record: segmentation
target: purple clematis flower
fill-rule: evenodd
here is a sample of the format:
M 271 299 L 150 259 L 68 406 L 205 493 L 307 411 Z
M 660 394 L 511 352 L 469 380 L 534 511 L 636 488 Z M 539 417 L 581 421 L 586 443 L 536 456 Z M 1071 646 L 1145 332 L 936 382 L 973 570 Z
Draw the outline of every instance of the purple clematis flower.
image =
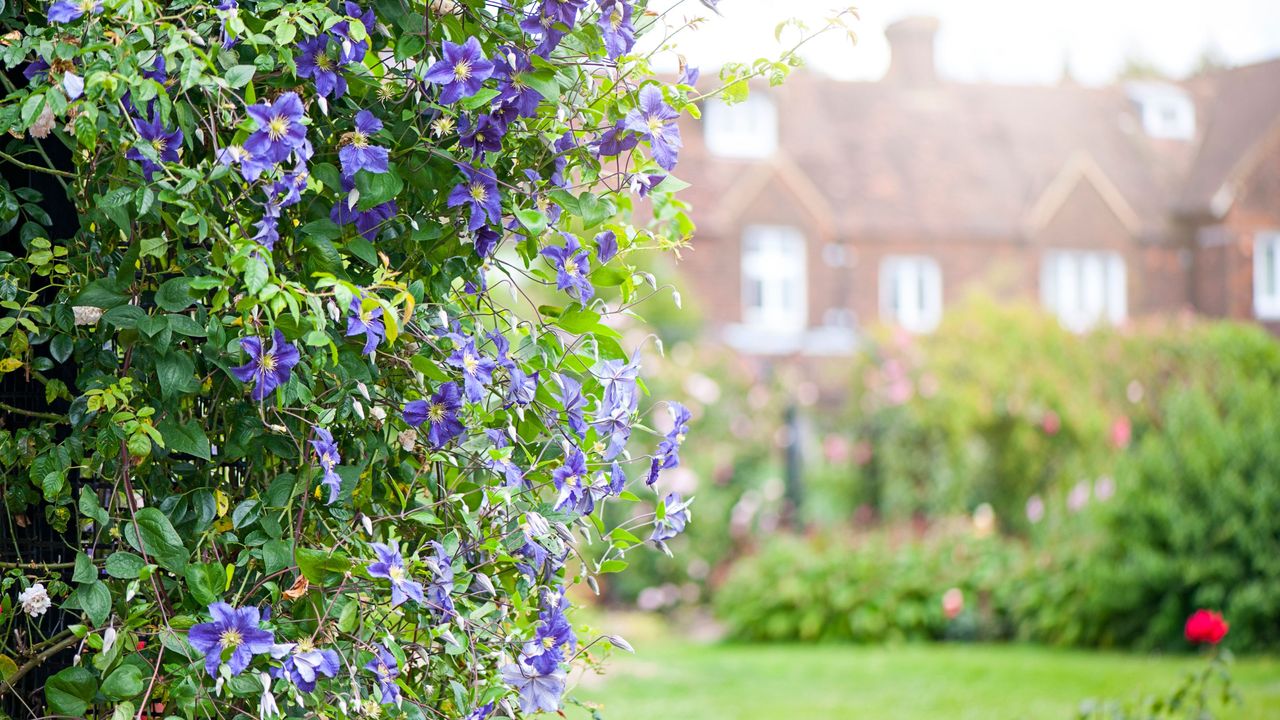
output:
M 495 708 L 494 702 L 490 702 L 485 705 L 478 707 L 466 716 L 465 720 L 487 720 L 492 714 Z
M 296 61 L 298 78 L 312 78 L 318 93 L 336 99 L 340 98 L 347 92 L 347 83 L 342 74 L 338 72 L 335 61 L 328 53 L 329 35 L 322 35 L 312 38 L 304 39 L 297 44 L 301 52 Z
M 639 96 L 639 106 L 626 115 L 625 127 L 639 134 L 650 142 L 654 159 L 664 170 L 671 171 L 677 163 L 679 151 L 682 145 L 679 129 L 675 122 L 679 116 L 665 101 L 662 90 L 656 85 L 650 84 L 641 89 Z
M 587 276 L 590 272 L 589 259 L 589 250 L 582 248 L 575 236 L 564 234 L 565 246 L 548 246 L 539 253 L 552 262 L 557 272 L 557 288 L 566 292 L 570 296 L 584 305 L 594 296 L 594 288 Z
M 178 152 L 183 142 L 183 134 L 181 129 L 167 130 L 162 124 L 158 115 L 154 115 L 149 122 L 135 118 L 131 120 L 141 140 L 150 145 L 161 162 L 177 162 L 179 158 Z M 127 158 L 141 163 L 144 176 L 149 182 L 156 171 L 160 170 L 161 166 L 146 156 L 136 146 L 130 148 L 126 154 Z
M 428 439 L 433 448 L 439 448 L 465 431 L 465 427 L 457 418 L 462 405 L 461 393 L 455 383 L 449 382 L 441 385 L 429 402 L 425 400 L 415 400 L 406 404 L 403 414 L 405 422 L 416 428 L 425 423 L 429 424 Z
M 340 53 L 339 62 L 343 65 L 363 62 L 369 47 L 368 40 L 353 41 L 351 37 L 350 30 L 350 20 L 342 20 L 334 25 L 331 31 L 340 42 Z M 374 33 L 376 25 L 376 18 L 372 8 L 363 11 L 358 4 L 349 0 L 344 3 L 344 11 L 348 17 L 359 21 L 364 27 L 366 36 L 370 36 Z
M 231 369 L 233 375 L 242 382 L 256 382 L 250 396 L 260 402 L 279 386 L 288 382 L 292 369 L 300 360 L 300 353 L 292 344 L 288 343 L 282 332 L 276 330 L 273 335 L 271 348 L 264 353 L 262 340 L 255 336 L 241 338 L 240 343 L 251 359 L 246 365 Z
M 523 77 L 535 70 L 527 55 L 515 48 L 504 48 L 494 57 L 495 68 L 494 77 L 502 78 L 499 87 L 499 94 L 494 100 L 494 106 L 506 111 L 507 120 L 512 112 L 517 117 L 533 117 L 537 112 L 537 107 L 543 99 L 541 93 L 529 86 Z
M 277 659 L 283 659 L 282 667 L 271 669 L 271 676 L 277 678 L 284 677 L 296 686 L 301 692 L 314 692 L 319 676 L 334 678 L 341 668 L 341 660 L 334 650 L 317 650 L 308 638 L 297 643 L 280 644 L 273 646 L 272 655 Z
M 544 673 L 529 665 L 522 656 L 517 662 L 505 665 L 501 670 L 503 681 L 514 688 L 519 692 L 521 709 L 524 713 L 547 712 L 557 712 L 564 692 L 566 674 L 559 666 L 552 672 Z
M 631 51 L 636 41 L 635 28 L 632 22 L 633 9 L 629 0 L 601 0 L 599 26 L 609 58 L 615 60 Z
M 495 68 L 494 63 L 484 58 L 478 38 L 470 37 L 462 46 L 448 41 L 444 41 L 441 60 L 429 68 L 424 78 L 427 82 L 443 86 L 439 100 L 443 104 L 451 104 L 462 98 L 474 95 L 481 89 L 483 82 L 493 75 Z
M 234 46 L 238 40 L 230 35 L 228 30 L 226 17 L 224 16 L 221 21 L 220 28 L 220 41 L 223 48 L 228 49 Z M 231 15 L 238 11 L 238 4 L 237 0 L 221 0 L 215 8 L 229 15 Z
M 664 517 L 655 521 L 650 540 L 656 543 L 664 543 L 680 534 L 686 527 L 690 519 L 689 502 L 683 500 L 679 493 L 671 492 L 663 499 Z
M 595 236 L 597 258 L 602 265 L 606 264 L 616 256 L 618 251 L 618 243 L 616 233 L 610 229 Z
M 433 579 L 427 588 L 427 604 L 438 622 L 445 622 L 456 616 L 455 606 L 451 598 L 454 587 L 453 582 L 454 574 L 452 566 L 452 559 L 445 550 L 442 544 L 437 541 L 430 541 L 434 554 L 428 558 L 427 563 L 431 568 L 433 573 Z
M 396 680 L 399 674 L 398 664 L 394 655 L 384 646 L 380 646 L 373 660 L 365 665 L 365 669 L 374 672 L 380 687 L 381 696 L 380 700 L 383 705 L 399 704 L 401 696 Z
M 586 402 L 581 389 L 581 384 L 573 378 L 563 374 L 555 374 L 555 378 L 560 388 L 558 397 L 562 404 L 564 414 L 571 429 L 580 437 L 586 436 L 587 425 L 583 417 L 583 412 Z
M 500 117 L 493 115 L 480 115 L 473 122 L 464 117 L 460 135 L 459 145 L 472 151 L 474 157 L 479 157 L 486 152 L 498 152 L 502 150 L 502 143 L 506 130 L 506 122 Z
M 595 149 L 600 157 L 613 157 L 632 150 L 638 145 L 639 137 L 627 128 L 624 120 L 618 120 L 615 125 L 601 134 Z
M 484 463 L 487 468 L 504 478 L 506 487 L 514 488 L 528 486 L 525 480 L 523 471 L 509 459 L 495 459 L 491 456 L 485 459 Z M 486 429 L 485 433 L 495 449 L 501 450 L 508 446 L 507 437 L 504 431 L 496 429 Z
M 470 215 L 468 229 L 474 231 L 482 227 L 488 222 L 498 223 L 501 219 L 501 197 L 499 193 L 496 176 L 491 169 L 461 166 L 466 180 L 453 189 L 448 199 L 448 207 L 470 206 Z
M 265 162 L 239 145 L 231 145 L 217 151 L 217 161 L 223 165 L 238 167 L 242 177 L 247 181 L 251 182 L 255 181 L 265 172 L 271 168 L 271 163 Z
M 670 402 L 668 406 L 673 422 L 673 426 L 659 445 L 658 452 L 662 459 L 662 469 L 669 469 L 679 466 L 679 457 L 678 453 L 689 431 L 689 423 L 692 417 L 690 411 L 683 404 L 676 402 Z
M 528 373 L 518 366 L 513 365 L 508 371 L 509 381 L 509 386 L 505 402 L 522 406 L 531 404 L 535 397 L 537 388 L 538 372 Z
M 357 210 L 357 204 L 347 197 L 340 197 L 331 210 L 330 219 L 338 226 L 354 225 L 357 231 L 367 240 L 374 241 L 383 227 L 397 212 L 397 203 L 393 200 L 378 205 L 368 210 Z M 344 192 L 349 193 L 355 188 L 354 179 L 343 177 L 341 181 Z
M 214 622 L 197 624 L 188 631 L 188 638 L 192 646 L 205 655 L 205 667 L 210 675 L 216 677 L 220 666 L 226 663 L 232 675 L 238 675 L 248 667 L 253 655 L 270 652 L 274 643 L 273 633 L 260 628 L 261 617 L 258 609 L 253 607 L 236 609 L 226 603 L 216 602 L 208 607 Z
M 616 402 L 608 405 L 603 402 L 597 413 L 595 423 L 599 433 L 608 438 L 608 444 L 603 454 L 603 459 L 612 460 L 622 453 L 631 436 L 632 428 L 632 411 L 629 406 L 630 400 L 623 402 Z
M 485 389 L 492 381 L 492 374 L 496 367 L 496 363 L 491 359 L 481 354 L 476 348 L 474 339 L 468 338 L 456 348 L 452 354 L 447 359 L 447 363 L 462 370 L 466 399 L 470 402 L 480 402 L 483 398 Z
M 603 388 L 602 401 L 608 405 L 623 405 L 634 411 L 638 403 L 637 383 L 639 375 L 641 358 L 638 349 L 628 361 L 616 359 L 601 361 L 594 373 Z
M 102 12 L 103 3 L 99 0 L 82 0 L 78 1 L 68 0 L 58 0 L 49 7 L 47 19 L 51 23 L 67 23 L 78 19 L 89 13 L 98 14 Z
M 560 494 L 555 505 L 555 510 L 566 510 L 587 516 L 592 513 L 598 498 L 592 487 L 585 457 L 581 450 L 575 447 L 566 456 L 561 466 L 554 471 L 552 478 L 555 485 Z
M 307 146 L 307 128 L 302 122 L 305 116 L 302 101 L 296 93 L 289 92 L 282 95 L 272 103 L 265 103 L 250 106 L 247 111 L 257 124 L 257 130 L 247 138 L 243 147 L 255 156 L 273 163 L 283 162 L 294 150 L 303 151 Z
M 361 110 L 355 117 L 356 130 L 343 136 L 343 144 L 339 152 L 344 177 L 353 177 L 357 171 L 362 170 L 376 174 L 388 172 L 388 149 L 370 144 L 370 137 L 380 131 L 384 124 L 368 110 Z
M 689 66 L 684 69 L 676 84 L 691 86 L 696 86 L 700 77 L 700 68 Z
M 337 446 L 329 430 L 319 427 L 314 427 L 316 438 L 310 441 L 317 456 L 317 461 L 324 472 L 322 482 L 329 490 L 329 496 L 328 503 L 331 504 L 338 499 L 341 485 L 341 478 L 336 472 L 336 466 L 341 460 Z
M 393 608 L 403 604 L 407 599 L 412 599 L 420 605 L 424 605 L 423 585 L 410 579 L 403 559 L 397 547 L 391 546 L 381 543 L 373 543 L 372 546 L 379 559 L 366 567 L 369 576 L 388 579 L 391 584 Z
M 364 310 L 361 298 L 353 297 L 349 310 L 347 325 L 346 336 L 351 337 L 363 334 L 365 338 L 365 342 L 362 352 L 365 356 L 374 354 L 377 346 L 385 337 L 385 325 L 382 319 L 383 311 L 382 306 L 376 306 L 371 310 Z
M 477 229 L 474 238 L 474 245 L 477 255 L 482 258 L 488 258 L 492 253 L 502 239 L 502 235 L 497 231 L 487 226 Z

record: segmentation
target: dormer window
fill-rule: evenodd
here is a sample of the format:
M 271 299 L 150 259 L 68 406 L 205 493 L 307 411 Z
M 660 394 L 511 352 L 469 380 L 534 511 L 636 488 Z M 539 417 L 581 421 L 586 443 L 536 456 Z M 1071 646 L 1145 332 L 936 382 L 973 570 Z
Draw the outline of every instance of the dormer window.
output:
M 1128 89 L 1130 99 L 1135 103 L 1144 130 L 1150 137 L 1158 139 L 1193 140 L 1196 132 L 1196 115 L 1194 103 L 1184 90 L 1176 86 L 1160 83 L 1131 83 Z
M 729 158 L 760 159 L 769 157 L 776 151 L 778 143 L 778 121 L 776 108 L 768 98 L 760 94 L 752 94 L 743 102 L 731 105 L 718 100 L 709 101 L 702 112 L 707 146 L 712 155 Z

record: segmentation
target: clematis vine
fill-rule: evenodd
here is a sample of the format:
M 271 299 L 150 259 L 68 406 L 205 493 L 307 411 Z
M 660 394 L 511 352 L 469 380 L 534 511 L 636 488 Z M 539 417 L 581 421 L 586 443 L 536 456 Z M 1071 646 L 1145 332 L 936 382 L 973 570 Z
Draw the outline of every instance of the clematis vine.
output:
M 70 23 L 88 14 L 100 14 L 104 8 L 101 0 L 81 0 L 77 2 L 73 0 L 59 0 L 50 6 L 47 15 L 48 21 L 52 23 Z
M 269 653 L 274 645 L 273 632 L 260 628 L 261 618 L 258 608 L 252 607 L 237 609 L 223 602 L 216 602 L 207 607 L 213 622 L 197 624 L 188 631 L 188 639 L 191 645 L 205 656 L 205 666 L 208 673 L 216 677 L 221 666 L 225 664 L 231 675 L 238 675 L 247 668 L 254 655 Z
M 492 381 L 493 372 L 496 368 L 496 363 L 492 359 L 485 356 L 478 351 L 473 338 L 468 338 L 454 350 L 447 360 L 449 365 L 459 368 L 462 372 L 466 399 L 470 402 L 480 402 L 483 398 L 485 389 Z
M 382 318 L 383 310 L 381 306 L 375 306 L 368 310 L 364 309 L 362 299 L 358 297 L 353 297 L 349 309 L 347 320 L 346 337 L 355 337 L 364 336 L 363 354 L 369 356 L 374 354 L 378 345 L 385 337 L 386 329 Z
M 330 649 L 321 650 L 316 648 L 310 639 L 304 639 L 296 643 L 279 644 L 274 646 L 271 652 L 273 658 L 283 661 L 281 667 L 272 669 L 271 673 L 274 678 L 284 677 L 302 692 L 309 693 L 316 689 L 318 679 L 322 676 L 332 678 L 341 670 L 341 661 L 337 653 Z
M 632 8 L 629 0 L 601 0 L 599 27 L 610 59 L 616 59 L 630 52 L 636 43 L 635 29 L 632 23 Z
M 347 92 L 347 81 L 339 71 L 337 65 L 328 52 L 330 36 L 322 35 L 302 40 L 298 46 L 301 52 L 296 59 L 297 77 L 313 79 L 317 92 L 324 96 L 339 99 Z
M 661 544 L 675 537 L 684 531 L 690 519 L 689 501 L 684 501 L 679 493 L 673 492 L 666 495 L 663 501 L 664 514 L 656 520 L 650 537 L 650 541 Z
M 255 383 L 250 396 L 257 401 L 263 400 L 278 387 L 289 381 L 292 368 L 296 366 L 300 360 L 300 354 L 296 347 L 288 342 L 281 331 L 277 330 L 273 333 L 271 347 L 264 351 L 262 340 L 255 336 L 241 338 L 240 343 L 242 348 L 250 357 L 250 363 L 232 369 L 233 375 L 243 383 Z

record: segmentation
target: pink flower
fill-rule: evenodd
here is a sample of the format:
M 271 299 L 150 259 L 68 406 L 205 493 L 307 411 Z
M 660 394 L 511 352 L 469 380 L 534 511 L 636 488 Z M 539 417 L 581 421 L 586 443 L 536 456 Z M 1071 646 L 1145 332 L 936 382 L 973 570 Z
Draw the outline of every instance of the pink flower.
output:
M 1078 512 L 1087 504 L 1090 498 L 1091 486 L 1088 481 L 1080 481 L 1074 486 L 1069 494 L 1067 502 L 1068 508 L 1071 512 Z
M 1042 420 L 1042 429 L 1048 435 L 1052 436 L 1057 434 L 1061 428 L 1061 421 L 1056 412 L 1050 410 L 1045 413 Z
M 1188 641 L 1196 643 L 1218 644 L 1228 632 L 1229 626 L 1220 613 L 1204 609 L 1199 609 L 1188 618 L 1185 628 L 1185 635 Z
M 964 608 L 964 596 L 962 591 L 958 588 L 952 588 L 947 590 L 942 599 L 942 603 L 944 614 L 949 620 L 953 620 L 960 615 Z
M 1033 495 L 1027 500 L 1025 509 L 1027 520 L 1033 524 L 1037 524 L 1044 518 L 1045 512 L 1045 503 L 1039 495 Z
M 1110 431 L 1110 440 L 1112 445 L 1117 449 L 1124 449 L 1130 444 L 1132 433 L 1132 428 L 1130 420 L 1125 416 L 1120 416 L 1113 421 Z

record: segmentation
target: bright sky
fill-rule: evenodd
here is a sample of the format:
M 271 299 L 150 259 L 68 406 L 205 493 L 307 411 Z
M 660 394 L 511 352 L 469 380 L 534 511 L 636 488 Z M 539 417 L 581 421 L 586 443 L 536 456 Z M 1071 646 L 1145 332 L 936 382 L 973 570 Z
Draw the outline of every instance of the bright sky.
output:
M 1280 56 L 1280 0 L 864 0 L 857 5 L 861 19 L 855 24 L 860 40 L 855 48 L 841 35 L 822 40 L 805 53 L 810 65 L 836 76 L 851 79 L 878 79 L 889 63 L 889 48 L 882 31 L 886 24 L 912 14 L 930 14 L 942 20 L 936 48 L 941 74 L 955 80 L 1012 83 L 1052 83 L 1060 79 L 1064 62 L 1068 60 L 1075 79 L 1086 84 L 1104 84 L 1112 79 L 1128 57 L 1140 58 L 1177 77 L 1193 69 L 1206 48 L 1231 64 L 1243 64 Z M 831 9 L 849 5 L 838 0 L 720 0 L 721 18 L 715 18 L 695 0 L 657 0 L 652 8 L 680 3 L 670 19 L 700 15 L 712 18 L 704 27 L 679 37 L 680 50 L 693 64 L 710 68 L 731 60 L 750 61 L 778 48 L 772 34 L 779 21 L 797 17 L 818 28 Z

